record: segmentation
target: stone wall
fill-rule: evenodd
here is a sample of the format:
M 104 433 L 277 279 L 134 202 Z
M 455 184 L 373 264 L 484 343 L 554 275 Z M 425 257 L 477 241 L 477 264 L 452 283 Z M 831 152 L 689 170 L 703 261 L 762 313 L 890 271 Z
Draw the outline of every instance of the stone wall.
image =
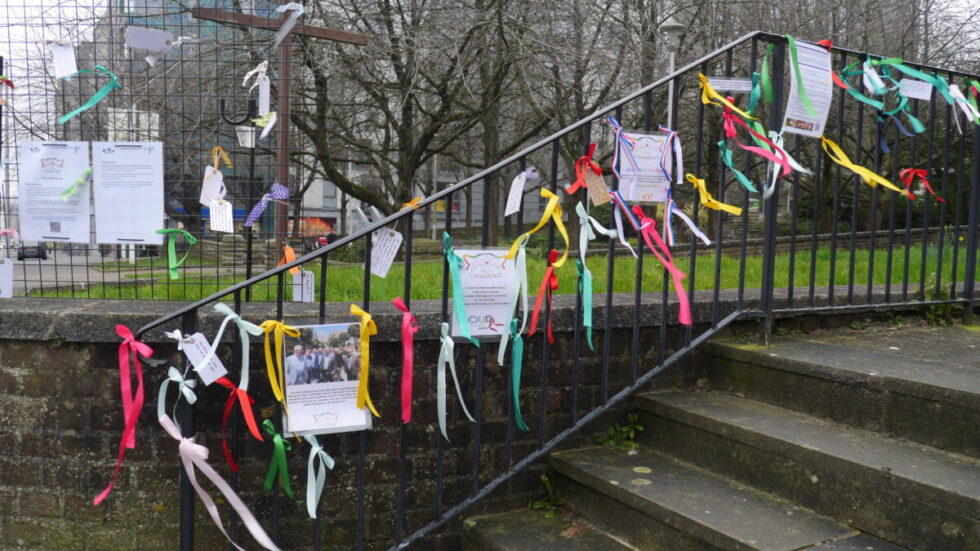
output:
M 115 490 L 99 508 L 90 504 L 112 476 L 122 423 L 118 381 L 116 322 L 134 329 L 176 308 L 174 303 L 151 303 L 38 299 L 14 299 L 0 302 L 0 549 L 101 550 L 171 550 L 178 547 L 179 465 L 176 445 L 155 422 L 155 398 L 163 370 L 146 368 L 146 405 L 137 430 L 137 448 L 129 451 Z M 393 536 L 399 448 L 401 442 L 399 391 L 401 364 L 400 315 L 390 304 L 372 304 L 380 333 L 372 342 L 371 394 L 382 415 L 364 436 L 368 549 L 385 549 Z M 415 529 L 434 518 L 437 435 L 435 373 L 438 351 L 439 302 L 413 304 L 422 329 L 417 336 L 414 418 L 406 433 L 408 528 Z M 531 433 L 514 432 L 513 458 L 519 459 L 537 446 L 542 433 L 549 438 L 569 424 L 573 346 L 571 333 L 574 297 L 559 296 L 556 305 L 557 342 L 551 348 L 546 413 L 542 415 L 542 340 L 536 336 L 527 341 L 521 403 Z M 356 530 L 356 495 L 360 434 L 321 436 L 326 449 L 338 462 L 329 476 L 320 507 L 322 549 L 351 550 Z M 483 376 L 480 481 L 484 484 L 507 469 L 507 372 L 495 363 L 496 345 L 486 347 L 487 361 Z M 472 425 L 464 418 L 451 389 L 448 398 L 450 444 L 445 445 L 445 508 L 453 506 L 472 492 Z M 273 499 L 261 489 L 273 445 L 241 437 L 239 493 L 265 526 L 269 528 Z M 215 385 L 200 391 L 194 419 L 199 441 L 211 450 L 210 464 L 228 479 L 231 473 L 221 453 L 219 429 L 227 391 Z M 633 296 L 616 297 L 611 319 L 610 396 L 629 380 Z M 541 461 L 482 502 L 474 511 L 521 507 L 544 491 L 538 478 L 545 466 Z M 306 514 L 305 504 L 279 500 L 280 532 L 283 549 L 311 549 L 314 525 Z M 580 354 L 579 414 L 591 411 L 600 400 L 601 355 L 585 349 Z M 645 305 L 641 310 L 639 371 L 655 365 L 659 356 L 660 308 Z M 260 341 L 253 340 L 250 388 L 260 417 L 273 414 Z M 196 550 L 225 549 L 227 544 L 197 502 Z M 457 349 L 457 366 L 472 409 L 476 347 L 461 344 Z M 300 499 L 306 494 L 306 445 L 290 454 L 289 465 L 293 488 Z M 459 521 L 454 521 L 420 549 L 458 549 Z M 144 336 L 158 357 L 177 358 L 175 347 L 162 337 L 162 330 L 180 327 L 177 321 Z M 286 322 L 296 325 L 318 322 L 312 305 L 286 304 Z M 694 368 L 677 366 L 656 384 L 687 385 L 695 379 Z M 245 317 L 259 322 L 273 315 L 273 304 L 247 305 Z M 203 311 L 198 328 L 213 338 L 220 317 Z M 327 320 L 350 319 L 346 305 L 330 305 Z M 615 417 L 624 417 L 623 408 L 593 425 L 592 431 L 604 431 Z M 595 442 L 595 434 L 581 434 L 570 445 Z M 696 319 L 706 319 L 711 305 L 698 303 Z M 671 325 L 669 341 L 678 343 L 684 333 Z M 242 529 L 245 548 L 259 548 Z M 600 351 L 604 332 L 597 330 L 594 337 Z M 644 304 L 659 302 L 658 292 L 644 299 Z M 230 510 L 218 500 L 227 526 Z M 596 308 L 595 320 L 603 320 L 604 308 Z M 229 340 L 221 349 L 226 357 L 231 347 Z

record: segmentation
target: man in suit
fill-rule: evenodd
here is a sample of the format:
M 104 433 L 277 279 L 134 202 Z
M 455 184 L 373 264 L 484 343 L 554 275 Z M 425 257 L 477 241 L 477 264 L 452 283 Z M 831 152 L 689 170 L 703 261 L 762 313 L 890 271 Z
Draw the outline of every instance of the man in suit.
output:
M 286 385 L 305 384 L 306 380 L 305 359 L 302 345 L 294 345 L 293 354 L 287 357 L 285 366 L 286 374 Z

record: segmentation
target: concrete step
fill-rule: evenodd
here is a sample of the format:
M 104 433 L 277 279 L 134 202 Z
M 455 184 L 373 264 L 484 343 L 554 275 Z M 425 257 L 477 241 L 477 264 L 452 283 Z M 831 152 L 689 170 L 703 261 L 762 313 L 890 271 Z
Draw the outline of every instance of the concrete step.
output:
M 567 510 L 558 510 L 553 517 L 548 518 L 545 511 L 524 509 L 495 515 L 469 518 L 464 522 L 463 537 L 463 551 L 545 551 L 550 550 L 575 551 L 635 551 L 633 547 L 623 544 L 613 538 L 577 521 L 576 517 Z
M 601 528 L 644 550 L 683 551 L 734 550 L 785 551 L 814 548 L 829 541 L 846 541 L 859 535 L 858 531 L 783 501 L 654 452 L 645 450 L 635 455 L 605 448 L 589 448 L 551 454 L 550 461 L 558 494 L 568 506 Z M 879 551 L 894 551 L 900 548 L 880 542 Z
M 672 392 L 640 395 L 637 401 L 646 430 L 641 433 L 642 442 L 693 464 L 779 496 L 865 532 L 909 548 L 925 551 L 975 551 L 980 549 L 980 461 L 970 457 L 895 439 L 857 428 L 840 425 L 778 407 L 720 393 Z
M 980 458 L 980 329 L 958 326 L 942 328 L 928 327 L 880 329 L 866 332 L 844 331 L 821 333 L 798 338 L 777 338 L 767 347 L 728 341 L 714 341 L 702 349 L 710 361 L 709 379 L 714 388 L 835 421 L 885 433 Z

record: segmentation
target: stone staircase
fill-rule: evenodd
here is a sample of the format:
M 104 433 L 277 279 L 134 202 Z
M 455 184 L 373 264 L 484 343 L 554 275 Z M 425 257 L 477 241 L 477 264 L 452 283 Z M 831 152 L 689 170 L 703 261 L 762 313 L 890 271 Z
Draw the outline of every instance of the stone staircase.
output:
M 465 549 L 499 551 L 600 549 L 770 551 L 810 550 L 815 551 L 980 551 L 980 395 L 980 331 L 966 327 L 917 328 L 827 332 L 780 338 L 770 348 L 717 339 L 699 351 L 696 361 L 708 369 L 707 389 L 639 394 L 634 403 L 645 426 L 636 455 L 600 447 L 557 452 L 550 456 L 551 477 L 568 510 L 548 520 L 537 510 L 466 519 Z

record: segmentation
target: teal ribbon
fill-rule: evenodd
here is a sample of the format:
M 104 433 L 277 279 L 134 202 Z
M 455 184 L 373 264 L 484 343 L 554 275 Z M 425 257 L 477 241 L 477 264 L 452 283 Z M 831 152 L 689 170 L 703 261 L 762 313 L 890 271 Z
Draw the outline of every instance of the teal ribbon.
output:
M 936 89 L 950 105 L 954 105 L 956 101 L 952 96 L 949 90 L 949 85 L 941 75 L 931 75 L 917 69 L 915 69 L 904 64 L 902 58 L 887 58 L 871 61 L 872 65 L 892 67 L 910 77 L 925 81 L 933 85 Z
M 70 197 L 78 192 L 80 187 L 87 183 L 91 178 L 93 170 L 91 166 L 86 168 L 80 176 L 65 190 L 60 195 L 64 201 L 68 201 Z
M 725 138 L 717 143 L 720 151 L 723 164 L 730 170 L 739 182 L 741 184 L 750 192 L 755 193 L 757 190 L 747 176 L 746 176 L 734 166 L 732 153 L 727 147 L 727 140 Z
M 524 432 L 529 432 L 530 430 L 523 419 L 520 406 L 520 382 L 522 370 L 523 346 L 523 340 L 521 334 L 520 319 L 516 317 L 512 319 L 510 326 L 510 335 L 513 341 L 511 353 L 512 372 L 511 377 L 512 381 L 511 388 L 515 423 L 518 429 Z
M 816 116 L 817 114 L 811 103 L 805 88 L 800 68 L 798 62 L 798 54 L 796 41 L 790 34 L 785 35 L 788 42 L 792 68 L 794 72 L 796 80 L 798 94 L 803 105 L 812 116 Z
M 249 382 L 249 335 L 260 336 L 265 332 L 261 327 L 245 320 L 230 307 L 223 303 L 216 303 L 213 308 L 217 313 L 222 313 L 226 316 L 220 325 L 210 349 L 200 363 L 203 367 L 208 365 L 215 353 L 228 323 L 232 321 L 238 326 L 241 346 L 241 375 L 238 387 L 243 390 L 247 390 Z
M 848 83 L 847 92 L 854 98 L 859 101 L 868 105 L 876 110 L 880 111 L 884 110 L 884 103 L 866 96 L 859 91 L 857 86 L 851 85 L 847 82 L 850 77 L 864 75 L 864 70 L 855 68 L 860 64 L 864 64 L 864 60 L 858 60 L 853 62 L 840 72 L 839 77 L 841 81 Z
M 99 90 L 83 105 L 59 118 L 58 123 L 63 124 L 83 112 L 94 107 L 115 89 L 123 89 L 122 85 L 119 83 L 117 75 L 109 71 L 101 65 L 96 65 L 93 70 L 82 70 L 75 73 L 75 75 L 86 74 L 100 74 L 109 78 L 109 82 Z
M 166 236 L 168 247 L 168 267 L 170 279 L 174 280 L 180 278 L 178 268 L 187 258 L 190 251 L 190 247 L 197 243 L 197 239 L 193 235 L 182 229 L 171 228 L 169 229 L 159 229 L 155 232 Z M 182 235 L 188 244 L 188 249 L 178 262 L 176 258 L 176 244 L 174 238 L 175 235 Z
M 278 474 L 279 484 L 289 499 L 294 501 L 298 501 L 293 494 L 289 480 L 286 456 L 286 451 L 292 451 L 292 446 L 290 442 L 285 440 L 276 430 L 271 420 L 265 419 L 262 425 L 264 431 L 268 434 L 273 437 L 274 446 L 273 455 L 263 486 L 265 492 L 271 492 Z
M 980 107 L 978 104 L 976 97 L 971 90 L 971 88 L 980 92 L 980 82 L 972 79 L 964 79 L 964 94 L 968 101 L 975 111 L 980 112 Z M 980 117 L 975 117 L 975 123 L 980 125 Z
M 335 465 L 333 458 L 323 450 L 322 446 L 315 435 L 305 435 L 304 438 L 311 446 L 308 463 L 307 482 L 307 510 L 310 517 L 316 519 L 316 511 L 325 483 L 327 469 L 333 469 Z M 319 469 L 316 465 L 319 459 Z
M 594 353 L 595 349 L 592 337 L 592 307 L 593 277 L 590 271 L 581 260 L 577 260 L 578 276 L 578 292 L 582 295 L 583 313 L 583 325 L 586 329 L 586 340 L 589 347 Z
M 437 378 L 437 408 L 439 428 L 444 438 L 449 441 L 446 429 L 446 379 L 445 368 L 448 363 L 460 403 L 466 416 L 471 422 L 475 422 L 466 407 L 461 388 L 456 373 L 454 358 L 454 344 L 452 338 L 449 334 L 449 323 L 441 323 L 441 346 L 438 359 Z
M 746 112 L 750 115 L 752 115 L 762 95 L 760 80 L 761 77 L 759 72 L 753 72 L 751 77 L 752 87 Z
M 469 328 L 468 318 L 463 297 L 462 286 L 460 274 L 460 268 L 464 263 L 462 258 L 456 254 L 452 244 L 452 239 L 448 232 L 444 232 L 444 252 L 446 257 L 450 272 L 453 289 L 454 314 L 459 325 L 462 336 L 472 342 L 475 346 L 479 347 L 480 343 L 477 339 L 471 336 Z
M 592 275 L 585 262 L 588 241 L 597 239 L 596 231 L 610 238 L 615 238 L 617 235 L 616 230 L 606 228 L 593 218 L 589 216 L 581 202 L 576 205 L 576 213 L 580 220 L 579 246 L 578 273 L 578 292 L 582 295 L 583 315 L 583 325 L 586 329 L 589 348 L 593 351 L 595 350 L 592 340 L 592 302 L 593 280 Z

